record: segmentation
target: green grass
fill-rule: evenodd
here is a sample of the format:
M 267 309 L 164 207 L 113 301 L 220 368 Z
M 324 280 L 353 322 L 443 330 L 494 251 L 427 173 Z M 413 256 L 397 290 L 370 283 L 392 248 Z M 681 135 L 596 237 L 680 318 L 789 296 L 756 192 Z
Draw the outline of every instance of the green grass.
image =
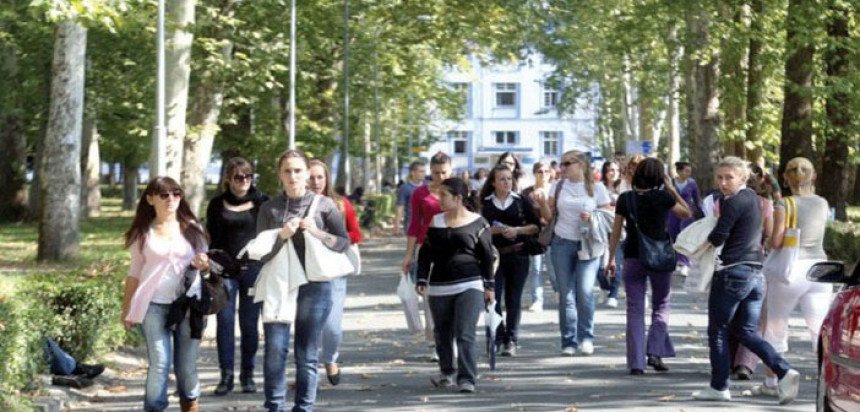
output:
M 0 224 L 0 242 L 3 246 L 0 250 L 0 272 L 4 273 L 11 272 L 28 271 L 69 270 L 80 268 L 90 271 L 103 269 L 107 266 L 114 266 L 129 257 L 123 245 L 123 234 L 130 224 L 134 212 L 121 210 L 121 200 L 114 198 L 103 198 L 101 216 L 96 218 L 82 220 L 80 228 L 80 256 L 74 261 L 58 263 L 42 263 L 36 261 L 38 245 L 38 224 L 34 222 L 22 223 Z

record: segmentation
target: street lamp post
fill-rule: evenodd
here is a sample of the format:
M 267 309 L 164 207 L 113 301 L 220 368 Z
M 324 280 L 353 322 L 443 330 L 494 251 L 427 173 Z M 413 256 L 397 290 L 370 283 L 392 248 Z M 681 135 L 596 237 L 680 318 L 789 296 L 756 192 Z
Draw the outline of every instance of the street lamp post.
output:
M 340 179 L 343 185 L 345 193 L 350 193 L 349 152 L 349 25 L 349 0 L 345 0 L 344 15 L 343 19 L 344 23 L 344 70 L 343 75 L 344 91 L 343 126 L 341 147 L 340 168 Z
M 156 85 L 156 123 L 154 129 L 154 140 L 152 146 L 150 160 L 150 177 L 161 176 L 166 175 L 166 143 L 167 139 L 166 132 L 165 97 L 165 48 L 164 39 L 165 35 L 164 31 L 165 21 L 165 0 L 158 0 L 157 11 L 157 62 Z
M 293 151 L 296 148 L 295 141 L 295 112 L 296 108 L 295 99 L 296 58 L 296 0 L 291 0 L 290 39 L 290 80 L 289 103 L 289 135 L 288 148 Z

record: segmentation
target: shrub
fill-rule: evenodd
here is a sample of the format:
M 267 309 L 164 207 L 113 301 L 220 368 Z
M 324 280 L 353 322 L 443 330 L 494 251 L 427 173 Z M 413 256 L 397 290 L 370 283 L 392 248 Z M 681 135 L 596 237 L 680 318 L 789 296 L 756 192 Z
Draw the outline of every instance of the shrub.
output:
M 830 260 L 839 260 L 845 262 L 848 267 L 853 267 L 854 263 L 860 258 L 860 225 L 852 222 L 838 222 L 834 221 L 829 223 L 826 229 L 824 243 L 824 248 Z

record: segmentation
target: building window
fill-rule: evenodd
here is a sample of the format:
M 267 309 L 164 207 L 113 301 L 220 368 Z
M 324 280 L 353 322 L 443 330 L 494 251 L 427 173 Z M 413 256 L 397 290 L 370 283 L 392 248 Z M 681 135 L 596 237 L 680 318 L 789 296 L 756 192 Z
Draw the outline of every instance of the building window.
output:
M 542 148 L 542 152 L 543 156 L 559 156 L 559 147 L 560 137 L 561 133 L 556 131 L 545 131 L 540 133 L 541 142 Z
M 549 108 L 551 109 L 556 107 L 558 103 L 559 98 L 559 94 L 557 90 L 544 90 L 543 95 L 543 108 Z
M 517 100 L 517 83 L 495 83 L 496 103 L 496 107 L 515 107 Z
M 496 144 L 507 145 L 514 145 L 518 143 L 518 133 L 514 131 L 495 131 L 494 134 Z
M 448 140 L 451 142 L 453 150 L 453 154 L 467 154 L 468 150 L 468 136 L 469 132 L 463 131 L 449 131 L 447 134 Z

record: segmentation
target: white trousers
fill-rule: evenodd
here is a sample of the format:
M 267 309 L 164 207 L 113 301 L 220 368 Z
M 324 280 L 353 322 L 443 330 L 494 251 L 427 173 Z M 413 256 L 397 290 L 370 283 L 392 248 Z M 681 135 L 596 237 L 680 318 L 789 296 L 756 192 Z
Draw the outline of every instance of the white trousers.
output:
M 822 261 L 817 259 L 799 259 L 792 268 L 790 277 L 791 281 L 787 286 L 784 282 L 768 280 L 766 299 L 766 311 L 763 338 L 774 347 L 777 352 L 784 353 L 788 351 L 788 329 L 790 316 L 795 307 L 799 305 L 812 341 L 812 350 L 816 350 L 820 328 L 829 309 L 833 294 L 832 284 L 812 282 L 806 279 L 806 273 L 813 264 Z

